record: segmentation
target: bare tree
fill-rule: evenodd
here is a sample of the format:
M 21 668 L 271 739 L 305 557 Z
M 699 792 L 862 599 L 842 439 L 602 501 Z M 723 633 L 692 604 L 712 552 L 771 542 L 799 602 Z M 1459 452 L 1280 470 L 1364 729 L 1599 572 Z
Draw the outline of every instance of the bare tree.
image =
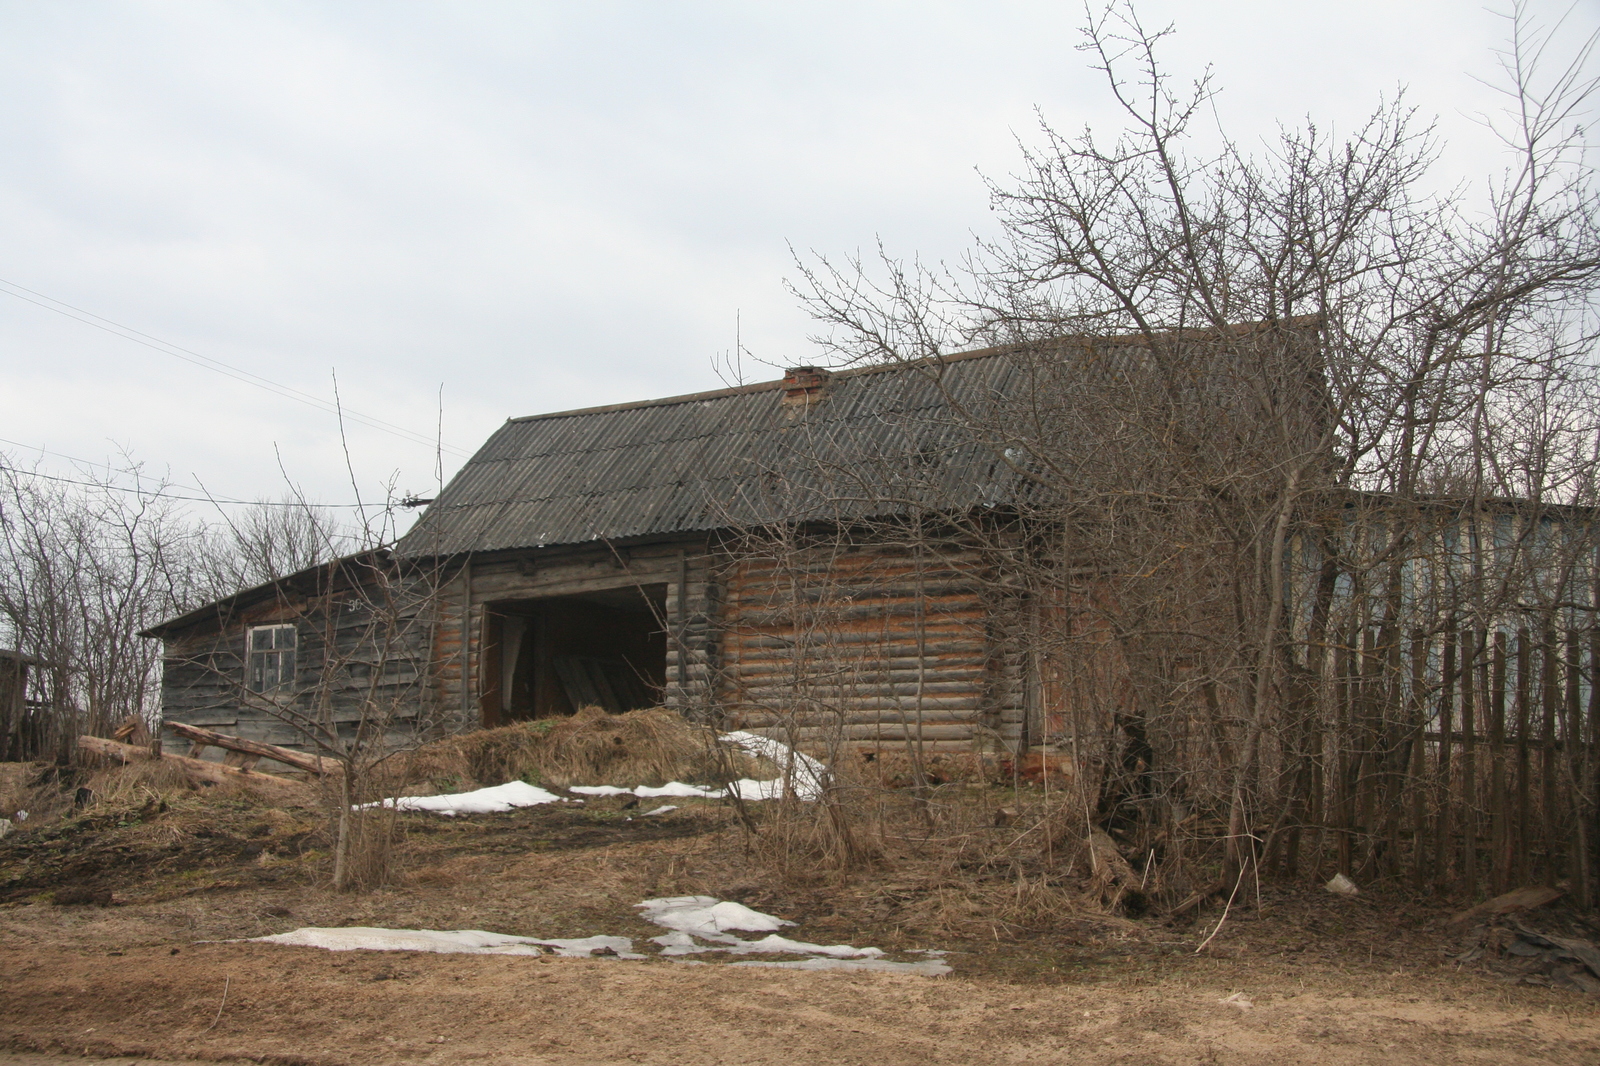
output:
M 136 477 L 132 490 L 105 480 L 68 481 L 0 461 L 0 643 L 34 657 L 39 682 L 27 707 L 30 721 L 7 722 L 0 738 L 0 758 L 41 758 L 71 761 L 76 736 L 84 732 L 104 733 L 131 713 L 152 717 L 159 711 L 159 650 L 136 635 L 142 628 L 194 604 L 197 591 L 189 573 L 195 528 L 162 493 L 162 486 Z
M 35 659 L 32 690 L 17 720 L 0 723 L 0 758 L 48 758 L 66 762 L 75 757 L 74 739 L 83 732 L 105 735 L 131 714 L 153 723 L 160 713 L 161 647 L 137 635 L 147 627 L 203 604 L 332 559 L 346 536 L 327 511 L 298 497 L 258 504 L 209 523 L 196 520 L 162 480 L 147 478 L 137 463 L 125 458 L 122 470 L 80 470 L 70 479 L 0 457 L 0 644 Z
M 198 578 L 208 584 L 213 598 L 220 598 L 239 590 L 263 584 L 301 571 L 358 548 L 362 542 L 356 531 L 344 528 L 332 510 L 320 506 L 294 491 L 276 500 L 266 500 L 231 513 L 218 507 L 218 517 L 207 525 L 207 535 L 197 547 Z
M 1222 841 L 1226 884 L 1235 884 L 1285 828 L 1308 816 L 1294 806 L 1333 758 L 1354 794 L 1392 810 L 1412 765 L 1437 774 L 1438 755 L 1423 756 L 1445 630 L 1493 628 L 1540 596 L 1551 606 L 1583 586 L 1593 545 L 1569 513 L 1561 536 L 1540 532 L 1562 507 L 1596 502 L 1595 293 L 1600 267 L 1596 190 L 1583 158 L 1582 113 L 1592 95 L 1591 39 L 1553 70 L 1557 27 L 1538 28 L 1521 4 L 1508 16 L 1511 40 L 1501 58 L 1508 109 L 1494 120 L 1512 160 L 1480 202 L 1434 188 L 1435 134 L 1401 98 L 1383 103 L 1354 135 L 1338 141 L 1309 123 L 1254 154 L 1222 132 L 1209 153 L 1199 124 L 1216 109 L 1209 73 L 1185 88 L 1158 60 L 1163 31 L 1146 29 L 1129 3 L 1086 12 L 1083 48 L 1126 120 L 1115 140 L 1042 128 L 1015 181 L 990 185 L 1001 234 L 951 269 L 893 260 L 801 263 L 797 292 L 827 332 L 820 340 L 841 364 L 895 364 L 943 387 L 946 354 L 985 343 L 1005 347 L 1014 371 L 1003 394 L 963 395 L 944 387 L 939 416 L 1009 470 L 1008 525 L 945 501 L 952 528 L 989 549 L 1016 632 L 1058 692 L 1054 739 L 1073 747 L 1084 770 L 1073 804 L 1183 886 L 1193 879 L 1183 833 Z M 1121 679 L 1085 694 L 1071 676 L 1096 673 Z M 930 479 L 921 506 L 938 509 L 937 484 Z

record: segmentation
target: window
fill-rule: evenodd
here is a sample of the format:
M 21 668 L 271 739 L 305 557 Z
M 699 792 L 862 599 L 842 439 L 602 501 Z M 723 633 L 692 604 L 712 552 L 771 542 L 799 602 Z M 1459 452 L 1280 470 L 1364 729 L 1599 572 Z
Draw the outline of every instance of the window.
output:
M 269 626 L 250 627 L 247 634 L 248 650 L 247 681 L 250 691 L 266 693 L 292 686 L 296 666 L 297 632 L 294 625 L 273 625 Z

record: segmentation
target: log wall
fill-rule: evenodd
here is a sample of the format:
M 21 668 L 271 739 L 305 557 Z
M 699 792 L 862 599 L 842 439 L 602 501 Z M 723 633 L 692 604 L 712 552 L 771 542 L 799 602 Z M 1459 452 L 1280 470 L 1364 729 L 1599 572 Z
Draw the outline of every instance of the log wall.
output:
M 722 572 L 719 704 L 733 725 L 785 734 L 805 746 L 902 747 L 912 740 L 924 751 L 1014 750 L 1025 741 L 1025 658 L 995 633 L 995 613 L 981 592 L 979 556 L 956 551 L 926 552 L 867 545 L 805 548 L 783 553 L 745 553 L 726 561 Z

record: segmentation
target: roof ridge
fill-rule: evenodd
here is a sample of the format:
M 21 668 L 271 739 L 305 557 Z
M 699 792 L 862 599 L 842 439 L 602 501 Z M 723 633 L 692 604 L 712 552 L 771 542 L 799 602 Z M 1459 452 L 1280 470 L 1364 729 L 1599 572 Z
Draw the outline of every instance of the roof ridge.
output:
M 1146 336 L 1142 331 L 1105 337 L 1089 335 L 1068 335 L 1035 342 L 1019 341 L 961 352 L 921 357 L 916 359 L 838 369 L 823 367 L 834 377 L 853 377 L 934 366 L 1002 355 L 1023 349 L 1031 344 L 1128 344 L 1144 340 Z M 784 378 L 666 397 L 511 417 L 506 422 L 522 423 L 546 419 L 600 414 L 705 401 L 780 389 L 784 387 Z M 1296 328 L 1314 325 L 1319 319 L 1314 315 L 1304 315 L 1281 320 L 1276 324 Z M 1245 333 L 1274 324 L 1260 321 L 1233 324 L 1228 332 Z M 1205 335 L 1216 331 L 1207 328 L 1185 327 L 1156 331 L 1160 333 Z
M 687 394 L 607 405 L 512 417 L 506 421 L 519 423 L 545 419 L 607 413 L 717 399 L 782 389 L 786 379 L 771 380 Z M 996 356 L 1022 348 L 1021 344 L 1009 344 L 909 361 L 849 367 L 838 369 L 824 367 L 834 378 L 851 378 L 875 374 Z

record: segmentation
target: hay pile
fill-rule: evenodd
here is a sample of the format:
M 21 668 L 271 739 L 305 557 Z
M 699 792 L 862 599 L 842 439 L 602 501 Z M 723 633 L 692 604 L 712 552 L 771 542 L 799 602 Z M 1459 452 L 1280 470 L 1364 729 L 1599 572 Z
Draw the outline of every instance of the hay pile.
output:
M 516 781 L 561 788 L 577 785 L 661 786 L 672 780 L 702 784 L 723 784 L 741 777 L 772 778 L 780 775 L 777 767 L 718 742 L 713 731 L 691 724 L 675 711 L 655 707 L 613 715 L 597 707 L 585 707 L 569 718 L 535 720 L 444 739 L 422 747 L 406 756 L 404 776 L 411 783 L 425 783 L 441 794 Z

